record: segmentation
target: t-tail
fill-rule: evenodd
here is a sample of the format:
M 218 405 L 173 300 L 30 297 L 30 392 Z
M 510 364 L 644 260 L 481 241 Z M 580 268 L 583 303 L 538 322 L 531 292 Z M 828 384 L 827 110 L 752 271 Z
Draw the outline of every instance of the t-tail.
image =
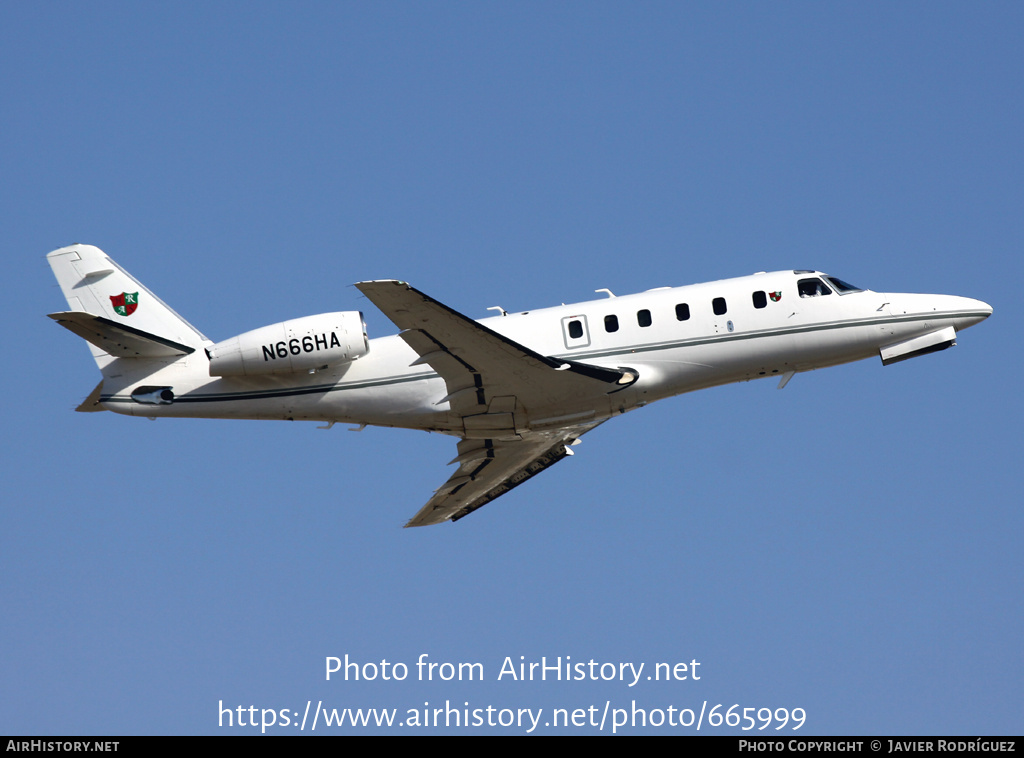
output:
M 91 352 L 105 379 L 78 409 L 83 411 L 104 410 L 99 404 L 104 384 L 114 376 L 123 374 L 126 367 L 119 361 L 130 360 L 130 374 L 141 376 L 157 372 L 170 364 L 203 348 L 209 340 L 95 246 L 78 244 L 56 250 L 46 256 L 68 303 L 69 311 L 47 314 L 54 320 L 89 343 Z

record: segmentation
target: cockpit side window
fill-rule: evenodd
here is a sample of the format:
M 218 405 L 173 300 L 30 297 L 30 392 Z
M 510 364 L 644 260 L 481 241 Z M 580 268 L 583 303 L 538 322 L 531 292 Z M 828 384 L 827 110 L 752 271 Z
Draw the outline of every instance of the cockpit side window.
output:
M 810 279 L 802 279 L 798 281 L 798 292 L 801 298 L 822 296 L 833 294 L 824 282 L 817 278 Z

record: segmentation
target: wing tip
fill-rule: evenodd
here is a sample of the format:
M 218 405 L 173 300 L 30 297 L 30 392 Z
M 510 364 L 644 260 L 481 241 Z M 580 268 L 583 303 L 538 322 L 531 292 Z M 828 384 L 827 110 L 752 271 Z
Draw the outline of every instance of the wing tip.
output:
M 414 518 L 407 522 L 403 527 L 404 529 L 413 528 L 424 527 L 442 524 L 446 521 L 453 521 L 455 520 L 450 517 L 435 521 L 418 521 Z
M 375 285 L 386 285 L 409 286 L 407 282 L 395 279 L 384 279 L 380 280 L 365 280 L 357 282 L 353 285 L 361 290 L 365 287 L 370 288 Z

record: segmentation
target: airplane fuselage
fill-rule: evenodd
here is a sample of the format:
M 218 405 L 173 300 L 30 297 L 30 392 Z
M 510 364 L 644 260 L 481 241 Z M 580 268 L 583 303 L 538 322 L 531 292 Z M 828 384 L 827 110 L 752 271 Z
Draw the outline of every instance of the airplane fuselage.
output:
M 884 294 L 857 289 L 815 271 L 780 271 L 682 287 L 657 289 L 635 294 L 488 318 L 478 323 L 545 356 L 635 372 L 637 381 L 615 392 L 580 398 L 555 408 L 525 408 L 515 422 L 520 431 L 542 429 L 575 420 L 599 421 L 660 399 L 708 387 L 766 377 L 778 377 L 878 356 L 883 349 L 952 327 L 952 335 L 988 317 L 991 307 L 970 298 L 938 295 Z M 286 373 L 249 377 L 212 377 L 196 369 L 209 359 L 202 351 L 167 361 L 165 368 L 135 376 L 132 359 L 115 359 L 106 369 L 102 405 L 109 410 L 138 416 L 318 420 L 430 430 L 466 436 L 462 418 L 448 410 L 446 382 L 398 335 L 369 340 L 369 352 L 355 360 L 309 373 Z M 130 396 L 144 378 L 146 384 L 173 387 L 173 403 L 139 403 Z M 953 344 L 948 339 L 935 349 Z
M 961 297 L 874 293 L 814 271 L 784 271 L 616 297 L 473 320 L 406 283 L 397 280 L 361 281 L 355 286 L 401 330 L 397 335 L 369 340 L 361 311 L 316 314 L 264 326 L 216 343 L 207 338 L 96 247 L 72 244 L 46 256 L 70 308 L 48 316 L 87 342 L 104 378 L 77 410 L 109 410 L 136 416 L 314 420 L 437 431 L 457 437 L 453 472 L 405 526 L 418 527 L 462 519 L 570 455 L 582 436 L 612 417 L 666 397 L 728 383 L 776 376 L 782 388 L 795 373 L 877 356 L 886 365 L 952 346 L 958 332 L 986 318 L 993 311 L 986 303 Z

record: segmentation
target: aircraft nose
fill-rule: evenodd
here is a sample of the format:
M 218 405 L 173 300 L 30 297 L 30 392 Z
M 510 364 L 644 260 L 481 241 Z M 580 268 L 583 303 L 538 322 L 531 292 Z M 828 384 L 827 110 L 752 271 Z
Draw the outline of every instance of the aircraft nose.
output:
M 988 304 L 979 300 L 968 298 L 958 298 L 962 317 L 957 320 L 957 329 L 963 329 L 979 323 L 989 317 L 993 312 L 993 308 Z
M 979 323 L 989 317 L 994 311 L 989 304 L 979 300 L 958 296 L 946 295 L 895 294 L 886 296 L 890 300 L 889 310 L 892 315 L 899 317 L 905 314 L 933 314 L 941 320 L 949 322 L 959 331 Z

